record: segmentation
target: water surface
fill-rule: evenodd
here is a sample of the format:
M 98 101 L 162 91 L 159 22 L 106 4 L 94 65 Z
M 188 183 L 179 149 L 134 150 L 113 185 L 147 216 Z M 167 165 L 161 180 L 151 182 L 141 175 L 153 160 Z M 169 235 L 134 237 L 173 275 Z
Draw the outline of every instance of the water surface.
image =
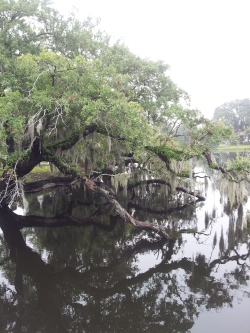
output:
M 161 185 L 137 188 L 129 192 L 127 197 L 123 197 L 122 188 L 119 194 L 120 201 L 136 219 L 164 225 L 172 239 L 167 242 L 156 235 L 135 231 L 132 226 L 124 224 L 109 208 L 103 199 L 92 195 L 80 184 L 70 188 L 66 187 L 58 188 L 50 192 L 26 196 L 30 206 L 26 210 L 20 205 L 14 208 L 14 213 L 6 210 L 0 214 L 0 322 L 1 332 L 177 332 L 221 332 L 234 333 L 238 330 L 242 333 L 249 333 L 250 282 L 249 284 L 250 252 L 249 239 L 250 227 L 246 222 L 246 214 L 250 202 L 230 204 L 225 193 L 222 197 L 218 189 L 220 184 L 202 178 L 200 186 L 208 199 L 204 202 L 195 202 L 178 194 L 178 199 L 168 196 L 166 188 Z

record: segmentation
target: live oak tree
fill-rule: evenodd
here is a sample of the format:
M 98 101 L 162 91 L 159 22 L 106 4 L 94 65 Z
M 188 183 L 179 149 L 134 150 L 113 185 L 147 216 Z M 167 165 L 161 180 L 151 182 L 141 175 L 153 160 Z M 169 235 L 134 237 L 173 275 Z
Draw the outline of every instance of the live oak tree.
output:
M 199 111 L 182 107 L 179 101 L 189 99 L 187 93 L 176 86 L 166 74 L 168 66 L 161 61 L 156 62 L 139 58 L 118 42 L 111 44 L 108 36 L 97 30 L 97 26 L 90 20 L 79 22 L 72 13 L 66 20 L 54 9 L 49 1 L 28 1 L 1 0 L 0 5 L 0 43 L 1 51 L 0 64 L 1 68 L 0 81 L 0 141 L 1 161 L 4 167 L 4 171 L 0 181 L 0 197 L 1 207 L 5 207 L 15 199 L 23 190 L 19 179 L 29 173 L 39 162 L 46 161 L 52 163 L 63 173 L 83 181 L 89 189 L 106 198 L 112 208 L 127 222 L 131 223 L 137 228 L 154 230 L 166 238 L 167 234 L 160 227 L 133 219 L 120 205 L 113 190 L 102 183 L 99 177 L 108 174 L 115 188 L 120 185 L 126 189 L 128 176 L 125 170 L 126 165 L 133 175 L 133 182 L 128 186 L 136 186 L 142 182 L 156 182 L 167 185 L 173 193 L 175 189 L 202 198 L 191 188 L 187 189 L 182 186 L 181 179 L 193 177 L 186 162 L 194 157 L 205 157 L 209 166 L 220 171 L 233 182 L 248 178 L 249 158 L 238 158 L 236 169 L 232 162 L 228 169 L 217 166 L 211 156 L 210 149 L 212 145 L 226 139 L 234 139 L 233 128 L 227 126 L 221 121 L 211 121 L 203 117 Z M 188 142 L 181 143 L 175 140 L 182 136 L 189 137 Z M 234 173 L 237 168 L 238 176 Z

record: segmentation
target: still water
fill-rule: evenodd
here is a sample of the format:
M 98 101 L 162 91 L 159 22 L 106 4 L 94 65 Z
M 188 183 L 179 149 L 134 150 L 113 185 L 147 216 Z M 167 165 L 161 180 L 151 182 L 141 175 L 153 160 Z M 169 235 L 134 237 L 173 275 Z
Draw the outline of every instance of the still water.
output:
M 35 195 L 27 195 L 28 205 L 25 209 L 22 205 L 0 213 L 0 324 L 1 332 L 46 332 L 156 332 L 223 333 L 250 333 L 250 259 L 250 227 L 246 221 L 247 209 L 250 209 L 250 198 L 242 204 L 236 202 L 231 206 L 226 193 L 220 193 L 218 180 L 200 179 L 200 187 L 208 200 L 204 202 L 195 202 L 178 194 L 178 198 L 170 197 L 163 185 L 135 188 L 124 197 L 121 189 L 119 193 L 120 201 L 137 220 L 160 223 L 167 227 L 171 240 L 167 242 L 154 235 L 136 231 L 113 214 L 103 199 L 92 195 L 80 184 L 70 188 L 66 187 L 57 188 L 52 191 Z

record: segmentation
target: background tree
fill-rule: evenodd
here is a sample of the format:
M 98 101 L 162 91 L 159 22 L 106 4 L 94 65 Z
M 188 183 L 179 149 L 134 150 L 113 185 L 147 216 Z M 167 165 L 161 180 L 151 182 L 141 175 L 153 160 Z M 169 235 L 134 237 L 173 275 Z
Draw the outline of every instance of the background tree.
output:
M 239 143 L 242 144 L 247 141 L 249 144 L 250 134 L 250 99 L 244 99 L 240 100 L 236 100 L 225 103 L 219 107 L 215 109 L 213 119 L 217 119 L 221 116 L 224 120 L 226 125 L 233 126 L 235 134 L 239 137 Z

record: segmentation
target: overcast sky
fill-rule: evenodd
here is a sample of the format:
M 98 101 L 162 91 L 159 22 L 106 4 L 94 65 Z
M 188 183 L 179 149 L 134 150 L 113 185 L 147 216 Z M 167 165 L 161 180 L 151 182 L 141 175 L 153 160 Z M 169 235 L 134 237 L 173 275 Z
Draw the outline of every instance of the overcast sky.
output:
M 215 108 L 228 101 L 236 99 L 250 98 L 249 82 L 250 74 L 250 0 L 240 0 L 162 0 L 127 0 L 123 1 L 115 0 L 72 0 L 65 2 L 54 0 L 57 8 L 67 13 L 72 5 L 79 8 L 79 15 L 83 19 L 88 16 L 101 18 L 101 28 L 111 35 L 122 39 L 131 51 L 142 57 L 146 57 L 155 60 L 162 59 L 172 67 L 169 74 L 175 83 L 190 94 L 193 108 L 199 108 L 208 118 L 212 116 Z

